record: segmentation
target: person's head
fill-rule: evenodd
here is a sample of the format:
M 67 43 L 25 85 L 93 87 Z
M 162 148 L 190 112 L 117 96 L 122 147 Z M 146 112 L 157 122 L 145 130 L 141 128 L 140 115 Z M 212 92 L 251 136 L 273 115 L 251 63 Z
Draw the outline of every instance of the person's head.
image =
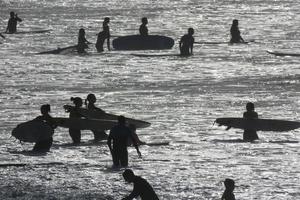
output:
M 191 35 L 195 34 L 194 33 L 194 29 L 193 28 L 189 28 L 188 30 L 188 34 Z
M 10 17 L 14 18 L 13 17 L 15 16 L 15 14 L 12 10 L 10 13 Z
M 252 102 L 248 102 L 246 105 L 246 110 L 249 111 L 254 111 L 255 108 L 253 103 Z
M 105 17 L 104 20 L 103 24 L 104 23 L 106 24 L 110 22 L 110 18 L 109 17 Z
M 234 19 L 232 23 L 233 26 L 238 26 L 238 20 L 236 19 Z
M 84 36 L 85 34 L 85 30 L 82 28 L 80 28 L 79 31 L 79 36 Z
M 41 106 L 40 109 L 42 115 L 45 115 L 49 113 L 51 109 L 50 110 L 50 105 L 49 104 L 45 104 Z
M 227 178 L 226 180 L 225 178 L 224 184 L 226 189 L 232 191 L 233 191 L 235 187 L 235 183 L 234 180 Z
M 126 123 L 126 118 L 124 116 L 120 115 L 119 117 L 118 115 L 118 123 L 122 125 L 125 125 Z
M 83 102 L 81 98 L 79 97 L 71 97 L 71 99 L 70 100 L 74 103 L 75 107 L 81 107 L 83 104 Z
M 93 93 L 89 93 L 91 94 L 88 94 L 86 100 L 90 103 L 94 104 L 96 101 L 96 97 Z
M 134 181 L 132 180 L 134 180 L 135 176 L 132 170 L 131 169 L 127 169 L 122 173 L 124 174 L 122 174 L 125 181 L 130 183 Z
M 145 17 L 144 16 L 141 20 L 142 23 L 144 24 L 148 24 L 148 19 Z

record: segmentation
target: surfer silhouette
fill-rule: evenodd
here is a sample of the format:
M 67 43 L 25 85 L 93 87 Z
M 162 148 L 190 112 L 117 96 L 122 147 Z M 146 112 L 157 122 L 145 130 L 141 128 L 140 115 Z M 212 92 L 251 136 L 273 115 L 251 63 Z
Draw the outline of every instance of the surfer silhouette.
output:
M 79 113 L 78 109 L 82 107 L 83 103 L 82 99 L 79 97 L 71 97 L 70 101 L 71 100 L 74 103 L 75 107 L 73 108 L 68 108 L 64 107 L 66 112 L 69 112 L 69 118 L 82 118 L 83 116 Z M 72 128 L 69 128 L 69 134 L 73 142 L 73 144 L 79 144 L 81 140 L 81 130 L 76 129 Z
M 109 134 L 108 136 L 107 143 L 111 153 L 114 167 L 127 167 L 128 165 L 128 154 L 127 147 L 128 139 L 131 139 L 134 145 L 139 156 L 140 157 L 141 157 L 141 153 L 140 152 L 137 144 L 133 136 L 132 132 L 126 124 L 126 120 L 124 116 L 119 116 L 118 119 L 118 124 L 111 129 Z M 113 145 L 111 144 L 113 139 Z
M 144 16 L 141 20 L 142 24 L 140 25 L 139 32 L 141 36 L 148 36 L 148 27 L 147 29 L 148 19 L 145 17 Z
M 54 120 L 49 113 L 51 109 L 49 104 L 44 104 L 46 105 L 42 105 L 40 109 L 41 113 L 41 115 L 35 118 L 35 120 L 39 120 L 44 122 L 48 124 L 52 129 L 55 129 L 57 126 Z M 38 152 L 45 152 L 49 151 L 52 145 L 53 141 L 53 137 L 50 137 L 50 138 L 36 142 L 33 148 L 33 151 Z
M 235 184 L 234 180 L 228 178 L 224 180 L 225 191 L 223 193 L 221 200 L 235 200 L 235 195 L 233 193 L 234 187 L 235 189 Z
M 101 109 L 95 106 L 96 98 L 96 97 L 94 94 L 90 93 L 89 95 L 88 93 L 86 100 L 85 99 L 85 104 L 88 110 L 94 111 L 103 112 L 103 114 L 106 112 Z M 94 140 L 95 142 L 105 139 L 107 139 L 107 135 L 105 131 L 101 130 L 100 131 L 98 130 L 92 130 L 92 131 L 94 135 Z
M 193 33 L 194 35 L 194 30 L 193 28 L 189 28 L 188 30 L 188 34 L 185 34 L 185 35 L 181 37 L 181 39 L 179 43 L 180 55 L 183 56 L 188 56 L 193 54 L 193 48 L 194 40 Z
M 99 31 L 97 39 L 95 46 L 98 52 L 102 52 L 104 51 L 103 46 L 106 39 L 107 41 L 107 48 L 110 52 L 110 32 L 108 24 L 109 24 L 110 20 L 110 18 L 109 17 L 105 17 L 103 23 L 103 29 L 100 33 Z
M 22 22 L 22 18 L 21 20 L 13 11 L 11 12 L 10 13 L 10 18 L 9 18 L 7 27 L 5 33 L 10 33 L 10 34 L 18 32 L 17 31 L 17 22 Z
M 232 23 L 231 30 L 230 28 L 231 38 L 230 43 L 243 43 L 245 42 L 243 38 L 241 37 L 240 32 L 238 25 L 238 20 L 236 19 L 234 19 Z
M 90 44 L 89 40 L 88 42 L 87 39 L 85 37 L 85 31 L 82 27 L 81 29 L 79 29 L 78 39 L 77 50 L 78 53 L 86 53 L 85 49 L 88 48 L 88 44 Z
M 122 199 L 123 200 L 131 200 L 140 196 L 141 200 L 159 200 L 155 192 L 150 184 L 143 178 L 139 176 L 136 176 L 131 169 L 126 169 L 122 174 L 125 181 L 129 183 L 133 183 L 133 190 L 129 195 Z
M 248 119 L 258 119 L 258 114 L 253 110 L 255 110 L 254 105 L 252 102 L 250 102 L 246 104 L 246 112 L 243 113 L 243 118 Z M 243 139 L 245 141 L 253 141 L 259 139 L 257 134 L 256 130 L 252 129 L 246 129 L 244 130 Z

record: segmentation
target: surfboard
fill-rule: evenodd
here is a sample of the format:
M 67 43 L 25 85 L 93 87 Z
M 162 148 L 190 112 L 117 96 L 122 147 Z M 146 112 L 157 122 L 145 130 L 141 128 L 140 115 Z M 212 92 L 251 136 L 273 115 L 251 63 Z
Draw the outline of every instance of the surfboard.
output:
M 185 56 L 178 54 L 129 54 L 131 55 L 141 57 L 188 57 L 190 56 Z
M 300 122 L 294 121 L 281 120 L 269 119 L 254 119 L 234 118 L 218 118 L 217 117 L 216 122 L 220 126 L 224 126 L 241 129 L 250 129 L 258 131 L 271 131 L 280 132 L 293 130 L 299 128 L 300 128 Z
M 40 120 L 32 120 L 20 124 L 12 130 L 12 136 L 13 136 L 17 139 L 24 142 L 36 142 L 48 139 L 53 136 L 54 131 L 48 124 Z
M 232 43 L 229 41 L 225 42 L 227 41 L 198 41 L 193 43 L 198 44 L 203 44 L 212 45 L 227 44 L 231 44 L 229 45 L 234 44 L 248 44 L 256 41 L 254 40 L 248 40 L 248 41 L 236 43 Z
M 139 35 L 128 35 L 130 36 L 125 36 L 119 37 L 113 40 L 112 43 L 114 49 L 117 50 L 153 50 L 170 49 L 172 48 L 174 44 L 174 40 L 171 38 L 166 36 L 154 35 L 143 36 Z
M 55 121 L 58 126 L 66 128 L 69 128 L 81 130 L 110 130 L 113 126 L 117 125 L 117 122 L 112 120 L 91 119 L 72 118 L 54 118 Z
M 2 32 L 2 34 L 32 34 L 47 33 L 53 31 L 49 29 L 44 29 L 46 30 L 38 30 L 24 31 L 18 31 L 14 33 L 8 33 Z
M 112 114 L 104 112 L 102 112 L 98 110 L 89 110 L 85 108 L 79 108 L 81 109 L 77 109 L 81 115 L 85 116 L 86 118 L 93 119 L 112 120 L 115 122 L 116 122 L 119 115 Z M 150 126 L 151 124 L 151 123 L 144 121 L 131 118 L 126 118 L 127 123 L 129 124 L 133 124 L 137 127 L 135 128 L 145 128 Z M 63 107 L 66 109 L 74 109 L 74 106 L 66 105 Z
M 38 54 L 64 54 L 72 52 L 77 51 L 76 47 L 78 46 L 76 45 L 72 45 L 74 46 L 70 46 L 62 48 L 58 48 L 54 50 L 45 51 L 37 53 Z
M 275 51 L 267 50 L 267 53 L 278 56 L 292 56 L 299 57 L 300 55 L 300 53 L 285 52 Z

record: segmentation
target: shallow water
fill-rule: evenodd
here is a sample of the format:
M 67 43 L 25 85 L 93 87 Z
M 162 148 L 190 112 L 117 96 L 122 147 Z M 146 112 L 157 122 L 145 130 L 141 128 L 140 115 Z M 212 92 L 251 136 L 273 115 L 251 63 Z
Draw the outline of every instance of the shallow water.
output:
M 26 35 L 9 35 L 0 45 L 0 156 L 1 164 L 27 164 L 23 166 L 1 166 L 0 199 L 122 199 L 133 187 L 124 183 L 121 174 L 123 170 L 112 170 L 109 149 L 104 144 L 74 146 L 64 145 L 71 142 L 67 129 L 56 128 L 52 150 L 47 155 L 33 155 L 22 151 L 31 149 L 33 144 L 21 144 L 10 137 L 11 131 L 18 123 L 31 119 L 38 115 L 40 105 L 47 103 L 51 104 L 53 116 L 66 117 L 62 105 L 71 103 L 69 97 L 78 96 L 85 98 L 88 93 L 96 93 L 98 106 L 109 112 L 145 120 L 153 124 L 148 128 L 137 131 L 143 141 L 171 141 L 169 146 L 141 146 L 142 159 L 138 159 L 134 148 L 130 148 L 130 168 L 150 182 L 161 199 L 220 199 L 224 188 L 222 182 L 226 177 L 236 180 L 235 194 L 237 199 L 273 199 L 286 200 L 299 199 L 299 130 L 281 133 L 269 132 L 259 132 L 260 141 L 253 143 L 238 142 L 243 132 L 236 129 L 225 130 L 212 124 L 217 117 L 241 117 L 248 101 L 254 102 L 260 118 L 299 120 L 300 57 L 277 57 L 267 54 L 266 50 L 300 51 L 299 2 L 287 0 L 215 1 L 211 0 L 201 1 L 188 0 L 184 1 L 155 0 L 131 1 L 101 1 L 55 0 L 51 1 L 25 0 L 18 1 L 2 0 L 0 4 L 1 27 L 5 28 L 10 11 L 15 10 L 24 21 L 18 25 L 18 30 L 52 29 L 51 33 Z M 113 35 L 123 35 L 136 34 L 142 16 L 149 17 L 149 33 L 169 36 L 177 40 L 174 48 L 167 51 L 128 52 L 114 51 L 104 54 L 96 54 L 92 44 L 88 55 L 34 55 L 39 52 L 76 44 L 78 28 L 85 27 L 88 41 L 95 42 L 105 16 L 111 17 L 110 29 Z M 231 22 L 234 18 L 239 19 L 242 36 L 247 40 L 254 39 L 254 43 L 246 45 L 195 45 L 194 56 L 187 58 L 173 56 L 163 57 L 141 57 L 129 55 L 133 53 L 155 54 L 178 53 L 178 40 L 186 31 L 188 27 L 195 27 L 195 41 L 228 41 Z M 83 131 L 83 141 L 92 140 L 92 134 L 88 131 Z

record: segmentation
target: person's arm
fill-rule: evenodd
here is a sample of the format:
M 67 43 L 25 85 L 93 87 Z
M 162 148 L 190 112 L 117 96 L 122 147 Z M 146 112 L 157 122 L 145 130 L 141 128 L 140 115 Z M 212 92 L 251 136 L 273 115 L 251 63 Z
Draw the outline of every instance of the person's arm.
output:
M 112 131 L 110 131 L 110 132 L 107 139 L 107 144 L 111 153 L 112 153 L 112 148 L 111 144 L 112 136 L 111 137 Z
M 5 33 L 8 33 L 9 32 L 10 22 L 11 18 L 10 20 L 9 18 L 7 26 Z
M 130 195 L 122 199 L 125 200 L 131 200 L 139 196 L 139 194 L 138 190 L 135 185 L 134 183 L 134 187 L 133 190 L 130 194 Z
M 191 50 L 191 54 L 193 54 L 193 49 L 194 39 L 193 37 L 191 44 L 191 48 L 190 46 Z
M 110 47 L 110 33 L 109 28 L 108 26 L 108 30 L 107 43 L 107 47 L 109 51 L 111 50 Z
M 21 20 L 17 15 L 16 13 L 15 15 L 15 19 L 20 22 L 22 22 L 22 18 Z
M 137 142 L 134 137 L 132 133 L 131 132 L 130 137 L 135 148 L 137 152 L 139 157 L 141 157 L 142 156 L 138 146 Z

